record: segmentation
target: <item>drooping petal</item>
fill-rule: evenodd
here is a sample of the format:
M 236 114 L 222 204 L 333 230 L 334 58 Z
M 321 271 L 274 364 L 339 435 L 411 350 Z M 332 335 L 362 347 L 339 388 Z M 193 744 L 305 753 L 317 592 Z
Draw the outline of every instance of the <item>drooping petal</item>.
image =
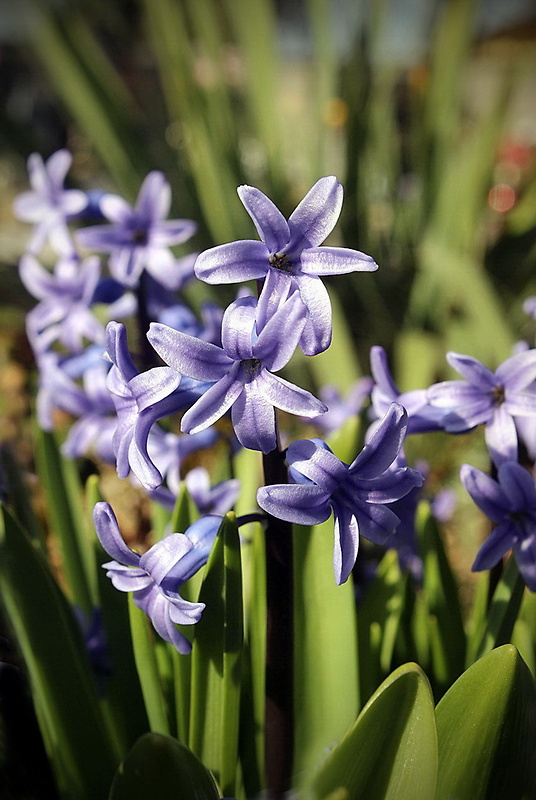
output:
M 185 433 L 194 434 L 210 426 L 226 413 L 243 391 L 243 385 L 237 378 L 240 368 L 240 363 L 236 361 L 230 372 L 209 388 L 184 415 L 181 422 L 181 430 Z
M 94 508 L 93 515 L 93 519 L 97 535 L 102 546 L 107 553 L 116 561 L 125 565 L 138 568 L 140 556 L 132 551 L 125 543 L 119 529 L 116 517 L 110 505 L 105 502 L 97 502 Z
M 303 250 L 300 257 L 300 264 L 302 272 L 312 275 L 325 276 L 346 274 L 357 271 L 371 272 L 377 270 L 378 266 L 371 256 L 349 248 L 323 246 L 307 248 Z
M 357 557 L 359 546 L 359 526 L 355 515 L 345 504 L 333 503 L 334 521 L 334 552 L 333 559 L 335 580 L 338 585 L 345 583 L 353 568 Z
M 494 522 L 501 522 L 505 517 L 512 510 L 510 501 L 503 488 L 492 478 L 476 468 L 466 464 L 463 464 L 460 470 L 460 478 L 465 488 L 471 496 L 473 500 L 484 513 Z
M 256 387 L 266 400 L 276 407 L 289 413 L 308 418 L 313 418 L 326 411 L 327 407 L 306 390 L 299 388 L 280 377 L 262 369 L 255 379 Z
M 371 438 L 350 466 L 350 475 L 357 475 L 361 478 L 370 479 L 381 475 L 393 462 L 399 453 L 405 436 L 407 424 L 407 415 L 405 409 L 396 403 L 392 403 L 384 417 L 375 430 Z
M 227 373 L 234 362 L 221 348 L 213 344 L 188 335 L 160 323 L 151 323 L 146 337 L 156 351 L 167 364 L 178 372 L 201 381 L 216 381 L 220 379 Z
M 343 187 L 333 175 L 319 179 L 301 201 L 289 218 L 289 226 L 291 234 L 291 239 L 287 251 L 291 253 L 299 253 L 305 248 L 319 246 L 333 229 L 339 217 L 343 200 Z
M 275 414 L 273 405 L 262 396 L 254 382 L 244 384 L 243 391 L 237 398 L 232 406 L 231 419 L 235 433 L 242 446 L 265 453 L 272 452 L 277 446 L 275 422 Z
M 362 501 L 358 498 L 353 498 L 351 508 L 358 521 L 361 536 L 378 545 L 383 545 L 394 532 L 400 521 L 399 517 L 387 506 Z
M 286 219 L 272 201 L 257 188 L 243 184 L 237 190 L 239 197 L 253 221 L 260 237 L 264 241 L 269 252 L 274 254 L 284 249 L 290 239 L 290 230 Z
M 513 461 L 517 460 L 518 448 L 518 443 L 517 432 L 514 420 L 506 410 L 503 404 L 493 409 L 493 415 L 490 420 L 486 423 L 485 430 L 485 441 L 494 463 L 497 466 L 506 461 Z
M 329 295 L 322 281 L 317 276 L 302 274 L 297 274 L 295 280 L 301 299 L 307 308 L 308 316 L 299 344 L 306 355 L 316 355 L 327 349 L 331 342 L 332 331 L 331 326 L 332 315 Z
M 266 245 L 262 242 L 257 240 L 240 240 L 211 248 L 201 253 L 195 263 L 194 270 L 197 277 L 209 284 L 230 283 L 240 282 L 264 277 L 269 269 L 268 252 Z
M 505 520 L 494 529 L 482 545 L 478 553 L 472 566 L 472 571 L 478 571 L 491 569 L 494 565 L 498 563 L 514 545 L 516 540 L 516 529 L 510 520 Z
M 106 329 L 106 349 L 110 359 L 119 371 L 122 379 L 126 382 L 130 381 L 138 373 L 133 363 L 128 349 L 127 334 L 125 326 L 121 323 L 113 321 L 107 324 Z
M 378 477 L 371 480 L 361 480 L 357 477 L 350 475 L 349 486 L 353 486 L 359 491 L 360 495 L 365 497 L 368 503 L 391 503 L 395 502 L 403 497 L 414 488 L 422 486 L 424 478 L 419 471 L 406 467 L 393 470 L 388 470 Z
M 300 340 L 307 318 L 306 310 L 296 292 L 279 307 L 260 331 L 252 351 L 255 358 L 259 359 L 268 370 L 276 372 L 284 367 L 291 358 Z
M 500 465 L 498 469 L 498 476 L 500 485 L 504 490 L 510 502 L 512 511 L 519 512 L 529 509 L 536 511 L 536 485 L 533 477 L 529 471 L 516 462 L 510 461 Z
M 166 398 L 177 389 L 181 381 L 181 375 L 169 367 L 155 367 L 145 372 L 134 376 L 129 382 L 129 387 L 136 402 L 138 408 L 140 412 Z
M 492 390 L 498 383 L 496 376 L 488 368 L 475 358 L 467 355 L 457 353 L 450 351 L 446 356 L 448 363 L 473 385 L 477 387 L 483 392 Z
M 120 564 L 115 561 L 104 563 L 102 566 L 106 570 L 106 575 L 111 581 L 114 587 L 120 591 L 129 592 L 141 591 L 151 586 L 153 582 L 151 578 L 146 571 L 140 568 L 130 567 Z
M 173 533 L 156 542 L 148 551 L 141 556 L 139 561 L 140 567 L 150 574 L 154 582 L 159 586 L 172 569 L 177 576 L 177 565 L 181 560 L 194 546 L 190 539 L 182 533 Z
M 304 525 L 311 525 L 321 523 L 328 519 L 331 513 L 331 507 L 329 501 L 329 495 L 319 487 L 313 485 L 297 484 L 279 484 L 259 488 L 257 492 L 257 504 L 266 512 L 280 519 Z

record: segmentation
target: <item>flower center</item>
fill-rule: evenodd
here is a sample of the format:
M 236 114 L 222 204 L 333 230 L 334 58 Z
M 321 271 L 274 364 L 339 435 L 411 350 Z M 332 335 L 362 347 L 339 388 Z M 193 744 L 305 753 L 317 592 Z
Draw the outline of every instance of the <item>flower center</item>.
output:
M 504 402 L 505 398 L 505 388 L 501 385 L 496 385 L 492 391 L 492 398 L 495 406 L 500 406 Z
M 141 228 L 136 228 L 132 231 L 131 236 L 132 242 L 134 245 L 143 246 L 147 244 L 148 240 L 147 230 Z
M 292 273 L 292 265 L 288 258 L 287 253 L 281 252 L 283 253 L 277 253 L 269 257 L 270 266 L 282 272 L 288 273 Z
M 243 379 L 247 382 L 251 381 L 258 373 L 260 369 L 261 365 L 261 360 L 254 358 L 249 359 L 245 359 L 240 362 L 243 368 Z

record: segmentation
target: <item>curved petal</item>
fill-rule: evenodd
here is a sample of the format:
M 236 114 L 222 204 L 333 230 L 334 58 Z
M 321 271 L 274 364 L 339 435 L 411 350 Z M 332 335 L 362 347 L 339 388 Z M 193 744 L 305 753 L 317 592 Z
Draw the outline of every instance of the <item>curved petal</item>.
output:
M 185 334 L 161 323 L 151 323 L 147 335 L 148 340 L 156 351 L 167 364 L 178 372 L 201 381 L 217 381 L 227 374 L 234 362 L 221 348 L 213 344 Z
M 166 398 L 179 387 L 181 380 L 181 375 L 173 369 L 169 367 L 154 367 L 147 371 L 134 376 L 129 382 L 129 387 L 135 400 L 140 412 Z
M 99 203 L 99 207 L 104 217 L 114 223 L 123 224 L 130 220 L 133 214 L 133 209 L 124 199 L 117 195 L 111 194 L 105 194 L 101 199 Z M 93 231 L 98 228 L 104 230 L 109 229 L 109 226 L 93 226 L 80 232 L 85 236 L 89 231 Z
M 242 446 L 265 453 L 272 452 L 277 446 L 274 406 L 263 397 L 256 387 L 254 382 L 244 384 L 244 390 L 237 398 L 232 406 L 231 419 L 235 433 Z
M 126 382 L 130 381 L 138 372 L 133 363 L 128 349 L 127 332 L 125 326 L 121 323 L 113 321 L 107 324 L 106 329 L 106 350 L 110 359 L 119 371 L 122 379 Z
M 287 450 L 287 463 L 308 479 L 312 481 L 331 496 L 348 477 L 348 466 L 342 462 L 330 451 L 311 440 L 299 440 L 292 443 Z
M 257 504 L 266 512 L 280 519 L 304 525 L 311 525 L 321 523 L 328 519 L 331 513 L 331 507 L 329 501 L 329 495 L 317 486 L 301 484 L 279 484 L 262 487 L 257 491 Z
M 511 504 L 511 509 L 515 512 L 525 511 L 530 509 L 536 512 L 536 487 L 534 478 L 529 471 L 516 462 L 505 462 L 499 466 L 498 471 L 499 483 L 504 490 Z
M 197 226 L 194 221 L 186 219 L 176 219 L 174 220 L 164 220 L 153 226 L 150 237 L 151 244 L 161 247 L 184 243 L 196 233 Z
M 424 479 L 423 475 L 417 470 L 406 467 L 393 470 L 387 470 L 380 476 L 371 480 L 361 480 L 357 477 L 350 477 L 348 486 L 355 486 L 360 495 L 370 503 L 391 503 L 395 502 L 403 497 L 414 488 L 422 486 Z
M 197 278 L 211 284 L 240 282 L 264 277 L 269 269 L 268 253 L 266 245 L 262 242 L 255 240 L 241 240 L 217 246 L 204 251 L 198 256 L 194 268 Z
M 51 273 L 40 264 L 36 257 L 31 254 L 27 253 L 20 258 L 19 267 L 19 275 L 23 284 L 29 293 L 38 300 L 43 300 L 57 293 L 56 281 Z
M 510 392 L 507 388 L 505 396 L 504 407 L 512 416 L 523 416 L 525 417 L 536 416 L 536 392 L 534 389 L 523 392 Z
M 339 217 L 343 200 L 343 187 L 334 176 L 328 176 L 317 181 L 298 205 L 288 220 L 291 236 L 291 240 L 287 249 L 289 253 L 299 253 L 305 248 L 319 246 L 333 229 Z
M 428 402 L 435 406 L 442 408 L 454 408 L 459 406 L 476 404 L 485 401 L 490 408 L 492 404 L 492 399 L 488 389 L 476 386 L 466 381 L 458 380 L 446 381 L 435 384 L 428 388 L 427 393 Z
M 392 401 L 396 400 L 401 393 L 394 381 L 389 368 L 387 356 L 385 349 L 380 346 L 372 346 L 370 353 L 370 357 L 371 373 L 377 387 Z
M 345 504 L 333 503 L 334 521 L 334 550 L 333 559 L 335 579 L 338 585 L 346 582 L 355 564 L 359 547 L 359 528 L 357 519 L 351 510 Z
M 536 349 L 531 349 L 526 351 L 516 354 L 505 361 L 499 366 L 495 373 L 499 383 L 505 386 L 507 392 L 516 392 L 521 391 L 530 385 L 536 378 Z
M 514 545 L 516 541 L 516 530 L 513 524 L 509 520 L 505 520 L 494 529 L 482 545 L 478 553 L 472 566 L 472 571 L 478 571 L 490 569 L 501 560 L 504 556 Z
M 341 247 L 322 246 L 303 249 L 300 258 L 301 269 L 304 273 L 321 276 L 339 275 L 359 271 L 371 272 L 377 270 L 378 266 L 370 256 L 352 249 Z
M 294 293 L 289 299 L 282 303 L 259 333 L 257 340 L 254 344 L 252 352 L 255 358 L 259 359 L 268 370 L 277 371 L 283 368 L 292 357 L 301 337 L 306 321 L 307 313 L 298 293 Z
M 400 452 L 405 436 L 407 424 L 407 416 L 405 408 L 393 402 L 368 442 L 350 466 L 349 470 L 350 474 L 363 479 L 375 478 L 382 474 L 394 461 Z
M 177 574 L 177 569 L 178 563 L 194 546 L 190 539 L 184 533 L 173 533 L 165 537 L 152 546 L 148 551 L 141 556 L 139 561 L 140 567 L 150 574 L 152 578 L 157 585 L 161 584 L 172 569 L 177 580 L 179 580 L 180 570 Z
M 68 171 L 72 162 L 72 154 L 66 149 L 60 149 L 52 154 L 47 160 L 45 169 L 51 184 L 57 189 L 61 189 Z
M 256 313 L 256 299 L 249 296 L 234 301 L 226 310 L 223 316 L 221 330 L 222 346 L 229 358 L 239 361 L 253 358 L 253 338 L 255 329 Z
M 241 366 L 236 361 L 230 372 L 208 389 L 184 415 L 181 424 L 181 430 L 185 433 L 193 434 L 205 429 L 211 425 L 226 413 L 243 391 L 244 385 L 236 378 Z
M 327 411 L 327 407 L 310 393 L 263 369 L 262 369 L 255 379 L 256 388 L 270 404 L 286 412 L 309 418 L 313 418 Z
M 254 223 L 258 233 L 270 252 L 274 254 L 284 249 L 290 238 L 290 230 L 286 219 L 272 201 L 257 188 L 243 184 L 237 190 L 240 199 Z
M 125 566 L 113 561 L 102 565 L 103 568 L 107 570 L 106 575 L 111 581 L 114 587 L 120 591 L 131 592 L 143 590 L 151 586 L 153 582 L 151 577 L 143 569 Z
M 280 307 L 288 298 L 293 286 L 293 279 L 290 274 L 274 268 L 269 268 L 266 274 L 259 297 L 257 307 L 257 327 L 258 331 L 263 330 Z
M 314 275 L 297 274 L 295 280 L 301 299 L 308 310 L 308 316 L 300 342 L 300 346 L 306 355 L 315 355 L 322 352 L 328 348 L 331 342 L 332 331 L 331 326 L 332 313 L 329 295 L 321 279 Z
M 97 502 L 94 508 L 93 517 L 96 532 L 100 542 L 105 551 L 116 561 L 122 564 L 133 567 L 138 567 L 140 556 L 132 551 L 126 544 L 123 539 L 119 530 L 116 517 L 110 505 L 105 502 Z
M 357 499 L 352 502 L 351 509 L 358 521 L 360 531 L 360 535 L 377 545 L 383 545 L 394 532 L 400 521 L 399 517 L 387 506 L 363 502 Z
M 156 170 L 149 173 L 145 178 L 140 188 L 135 207 L 135 212 L 149 227 L 156 221 L 166 217 L 169 212 L 171 201 L 171 189 L 167 180 L 162 172 Z
M 465 488 L 479 508 L 494 522 L 501 522 L 512 510 L 511 503 L 503 488 L 492 478 L 476 468 L 466 464 L 463 464 L 460 470 L 460 478 Z
M 495 375 L 477 359 L 470 356 L 449 351 L 446 356 L 447 362 L 474 386 L 480 389 L 481 392 L 490 391 L 497 385 L 498 381 Z

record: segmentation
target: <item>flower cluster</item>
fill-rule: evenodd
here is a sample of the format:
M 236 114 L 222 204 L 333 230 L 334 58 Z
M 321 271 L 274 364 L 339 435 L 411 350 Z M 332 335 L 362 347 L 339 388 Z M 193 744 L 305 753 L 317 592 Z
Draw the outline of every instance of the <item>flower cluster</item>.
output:
M 204 606 L 181 599 L 179 587 L 206 562 L 221 517 L 235 503 L 240 487 L 233 478 L 211 487 L 209 473 L 194 462 L 190 471 L 183 466 L 193 452 L 225 441 L 230 454 L 242 446 L 268 454 L 279 451 L 278 412 L 285 412 L 329 435 L 349 416 L 356 416 L 370 396 L 369 421 L 363 448 L 351 463 L 345 463 L 320 439 L 293 440 L 285 451 L 289 482 L 260 487 L 256 502 L 267 515 L 308 527 L 334 517 L 334 576 L 339 585 L 349 579 L 358 555 L 360 537 L 398 549 L 400 561 L 418 578 L 420 573 L 415 531 L 415 512 L 424 481 L 423 472 L 407 465 L 404 450 L 405 435 L 435 431 L 461 433 L 482 425 L 498 482 L 465 465 L 461 479 L 473 498 L 498 526 L 475 560 L 475 569 L 486 569 L 513 547 L 527 585 L 536 589 L 534 528 L 536 496 L 533 479 L 518 462 L 518 438 L 523 436 L 523 423 L 536 415 L 536 350 L 522 348 L 493 372 L 471 356 L 449 353 L 446 359 L 464 378 L 402 393 L 391 376 L 385 350 L 377 345 L 371 351 L 371 377 L 358 380 L 344 401 L 334 387 L 319 387 L 320 399 L 280 375 L 298 348 L 310 358 L 328 349 L 331 341 L 331 305 L 322 277 L 378 269 L 372 257 L 356 250 L 322 244 L 334 228 L 342 208 L 343 188 L 334 176 L 319 179 L 287 219 L 269 198 L 253 186 L 240 186 L 237 192 L 260 237 L 218 245 L 198 254 L 177 254 L 171 249 L 188 241 L 197 228 L 191 220 L 167 218 L 171 205 L 171 188 L 160 171 L 148 174 L 133 206 L 114 194 L 99 196 L 97 222 L 71 233 L 73 222 L 83 222 L 92 201 L 83 191 L 63 188 L 72 157 L 62 150 L 45 162 L 34 154 L 29 163 L 31 190 L 16 198 L 15 213 L 36 226 L 20 265 L 21 280 L 39 302 L 28 316 L 28 332 L 39 369 L 38 415 L 42 427 L 53 428 L 55 408 L 75 418 L 63 448 L 70 457 L 90 454 L 115 465 L 119 477 L 128 477 L 169 510 L 176 504 L 183 478 L 201 516 L 185 533 L 170 534 L 140 556 L 125 545 L 111 506 L 99 502 L 94 517 L 98 537 L 113 561 L 104 565 L 113 584 L 121 591 L 133 591 L 135 603 L 147 613 L 159 635 L 185 653 L 191 646 L 175 625 L 196 623 Z M 211 285 L 257 281 L 257 296 L 244 286 L 226 309 L 207 303 L 198 317 L 187 304 L 181 290 L 194 277 Z M 56 258 L 50 269 L 41 264 L 47 245 Z M 137 356 L 128 348 L 131 334 L 139 347 Z

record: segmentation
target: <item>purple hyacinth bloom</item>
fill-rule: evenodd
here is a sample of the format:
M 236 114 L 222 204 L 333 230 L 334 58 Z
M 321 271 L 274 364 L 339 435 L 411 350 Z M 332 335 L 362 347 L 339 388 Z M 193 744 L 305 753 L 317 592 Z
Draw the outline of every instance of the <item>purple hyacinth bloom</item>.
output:
M 182 432 L 195 433 L 211 425 L 230 409 L 232 422 L 237 438 L 243 446 L 267 453 L 277 447 L 274 406 L 287 412 L 311 418 L 325 411 L 325 406 L 308 392 L 293 385 L 272 373 L 283 368 L 291 358 L 305 325 L 305 314 L 299 298 L 294 294 L 283 302 L 264 327 L 260 327 L 256 318 L 257 304 L 253 297 L 242 297 L 230 305 L 224 314 L 222 322 L 222 347 L 187 335 L 159 323 L 152 323 L 147 337 L 163 360 L 179 373 L 200 380 L 215 382 L 184 415 L 181 425 Z
M 211 284 L 242 282 L 253 279 L 265 279 L 259 302 L 259 321 L 262 327 L 284 299 L 293 291 L 297 290 L 307 312 L 307 320 L 299 343 L 304 353 L 314 355 L 327 349 L 331 340 L 331 307 L 328 292 L 319 277 L 359 271 L 374 271 L 378 267 L 370 256 L 348 248 L 319 246 L 332 231 L 340 214 L 343 198 L 343 188 L 334 176 L 321 178 L 310 190 L 287 220 L 271 200 L 258 189 L 245 185 L 238 187 L 239 197 L 253 221 L 262 241 L 242 240 L 214 247 L 200 254 L 195 265 L 195 272 L 198 278 Z
M 188 472 L 185 478 L 186 487 L 200 514 L 224 514 L 231 510 L 238 496 L 240 488 L 240 483 L 238 479 L 229 479 L 211 487 L 209 473 L 204 467 L 195 467 Z
M 444 430 L 451 433 L 464 432 L 485 423 L 485 440 L 491 456 L 496 466 L 506 461 L 516 461 L 518 441 L 514 417 L 536 416 L 536 392 L 533 384 L 536 378 L 536 350 L 532 349 L 517 354 L 504 361 L 494 373 L 475 358 L 451 352 L 447 353 L 447 361 L 466 379 L 445 381 L 429 388 L 427 395 L 430 403 L 446 412 L 443 421 Z
M 524 468 L 516 462 L 502 462 L 498 468 L 498 481 L 469 465 L 463 465 L 460 472 L 462 482 L 474 501 L 496 526 L 480 549 L 473 565 L 472 570 L 477 571 L 490 569 L 512 548 L 520 572 L 526 584 L 531 591 L 536 591 L 536 488 L 534 477 Z
M 194 603 L 184 600 L 178 592 L 179 587 L 206 563 L 222 518 L 215 516 L 201 518 L 184 533 L 173 533 L 163 538 L 141 556 L 129 548 L 122 538 L 114 512 L 108 503 L 100 502 L 95 505 L 93 517 L 96 531 L 103 548 L 115 560 L 102 564 L 116 589 L 127 592 L 132 591 L 135 604 L 149 616 L 156 631 L 164 640 L 174 645 L 179 653 L 188 654 L 191 650 L 191 644 L 177 628 L 176 624 L 191 625 L 198 622 L 205 607 L 203 603 Z
M 373 387 L 373 382 L 370 377 L 366 376 L 356 380 L 344 398 L 335 386 L 327 385 L 320 388 L 319 393 L 320 400 L 327 406 L 327 412 L 311 420 L 313 424 L 326 434 L 336 431 L 350 418 L 359 414 Z
M 422 433 L 442 429 L 441 421 L 444 414 L 443 410 L 431 406 L 428 401 L 426 389 L 401 392 L 394 381 L 389 368 L 386 351 L 380 346 L 372 346 L 370 355 L 371 371 L 374 383 L 371 395 L 372 406 L 375 418 L 379 419 L 383 417 L 392 402 L 397 402 L 406 409 L 408 416 L 408 425 L 407 434 Z
M 140 374 L 133 363 L 129 353 L 125 325 L 111 321 L 106 328 L 107 353 L 113 365 L 108 375 L 107 384 L 117 411 L 118 424 L 112 441 L 117 461 L 117 470 L 119 477 L 127 477 L 131 469 L 145 489 L 152 490 L 162 483 L 162 475 L 150 458 L 147 447 L 149 434 L 155 422 L 176 412 L 193 402 L 205 387 L 193 386 L 193 381 L 183 380 L 181 375 L 169 367 L 156 367 Z
M 144 179 L 134 208 L 119 196 L 109 194 L 104 196 L 100 204 L 102 213 L 113 224 L 88 227 L 77 232 L 77 240 L 84 248 L 111 253 L 109 265 L 112 276 L 124 286 L 136 287 L 144 269 L 157 281 L 169 289 L 176 289 L 184 281 L 184 263 L 176 260 L 168 247 L 188 241 L 197 228 L 193 221 L 183 219 L 166 220 L 171 204 L 171 187 L 161 172 L 153 171 Z
M 304 525 L 317 524 L 327 520 L 333 510 L 335 525 L 334 567 L 336 583 L 340 584 L 346 581 L 356 561 L 360 534 L 376 544 L 384 544 L 399 522 L 398 516 L 385 505 L 401 498 L 413 488 L 422 484 L 423 479 L 420 473 L 407 467 L 397 468 L 392 466 L 401 449 L 407 426 L 407 414 L 401 406 L 393 403 L 370 440 L 350 465 L 340 461 L 322 441 L 302 440 L 292 443 L 287 451 L 290 478 L 295 483 L 261 487 L 257 493 L 257 502 L 262 509 L 281 519 Z
M 33 255 L 27 254 L 20 260 L 19 271 L 22 282 L 30 293 L 40 301 L 27 315 L 27 329 L 29 339 L 35 352 L 44 352 L 57 340 L 72 352 L 80 352 L 84 347 L 85 340 L 98 343 L 104 343 L 104 326 L 99 322 L 90 309 L 100 275 L 100 263 L 98 257 L 90 257 L 81 262 L 76 255 L 60 258 L 56 264 L 53 273 L 44 268 Z
M 23 192 L 15 198 L 13 206 L 15 216 L 22 221 L 35 224 L 35 228 L 28 244 L 28 250 L 33 253 L 39 252 L 48 240 L 59 254 L 68 255 L 74 252 L 73 243 L 66 222 L 66 218 L 79 213 L 87 204 L 87 198 L 84 192 L 77 190 L 64 190 L 64 181 L 72 161 L 72 155 L 66 150 L 58 150 L 45 163 L 38 153 L 31 154 L 28 160 L 28 168 L 31 190 Z

